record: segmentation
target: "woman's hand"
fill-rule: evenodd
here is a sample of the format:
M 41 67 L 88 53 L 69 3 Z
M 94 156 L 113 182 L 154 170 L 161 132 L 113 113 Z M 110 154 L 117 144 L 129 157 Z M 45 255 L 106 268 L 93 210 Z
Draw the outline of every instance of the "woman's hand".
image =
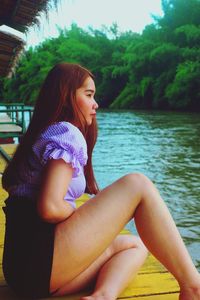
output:
M 45 221 L 51 223 L 58 223 L 63 221 L 71 215 L 75 210 L 68 202 L 63 199 L 67 192 L 68 187 L 72 178 L 73 170 L 70 164 L 67 164 L 61 159 L 56 160 L 50 159 L 47 164 L 44 171 L 43 178 L 39 195 L 37 204 L 37 208 L 39 216 Z

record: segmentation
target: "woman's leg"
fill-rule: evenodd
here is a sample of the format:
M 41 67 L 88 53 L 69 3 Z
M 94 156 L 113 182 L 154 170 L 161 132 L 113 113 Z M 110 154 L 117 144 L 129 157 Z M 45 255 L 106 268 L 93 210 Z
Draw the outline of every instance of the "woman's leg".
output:
M 144 262 L 147 256 L 147 249 L 139 238 L 135 236 L 129 235 L 119 235 L 99 258 L 83 272 L 73 280 L 59 289 L 54 295 L 56 296 L 60 296 L 79 291 L 87 287 L 95 286 L 94 292 L 91 297 L 96 297 L 102 295 L 109 296 L 109 299 L 116 299 L 117 295 L 124 289 L 127 284 L 137 273 L 137 272 Z M 86 297 L 81 298 L 84 299 L 91 299 Z
M 129 220 L 134 216 L 138 230 L 143 241 L 152 253 L 165 265 L 178 281 L 181 287 L 190 292 L 190 299 L 200 299 L 200 277 L 192 262 L 172 219 L 168 211 L 157 190 L 150 180 L 144 176 L 139 174 L 130 174 L 120 179 L 102 191 L 95 197 L 91 199 L 78 209 L 75 212 L 70 218 L 56 226 L 54 254 L 51 279 L 51 290 L 62 287 L 76 277 L 89 267 L 105 250 Z M 181 299 L 185 300 L 183 293 Z
M 147 256 L 147 252 L 145 247 L 141 245 L 137 248 L 133 248 L 122 251 L 118 253 L 114 256 L 107 262 L 104 265 L 99 272 L 95 289 L 91 296 L 81 298 L 81 300 L 100 299 L 105 299 L 112 300 L 117 298 L 117 297 L 133 279 L 142 265 L 144 261 Z

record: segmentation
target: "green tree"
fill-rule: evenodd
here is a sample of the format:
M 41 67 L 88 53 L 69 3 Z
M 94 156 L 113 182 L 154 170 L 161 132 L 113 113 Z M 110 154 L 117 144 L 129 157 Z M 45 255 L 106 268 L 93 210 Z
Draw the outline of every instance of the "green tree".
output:
M 199 88 L 200 84 L 200 62 L 186 61 L 178 66 L 175 78 L 173 82 L 167 87 L 166 92 L 166 97 L 168 100 L 170 108 L 177 109 L 184 109 L 188 108 L 194 110 L 200 111 L 200 92 Z
M 49 38 L 35 48 L 30 48 L 22 57 L 12 79 L 3 80 L 3 96 L 6 101 L 22 101 L 28 104 L 33 104 L 43 80 L 50 68 L 57 63 L 65 61 L 79 63 L 90 69 L 94 73 L 97 90 L 96 97 L 101 107 L 124 108 L 145 108 L 199 110 L 199 85 L 200 37 L 200 26 L 199 22 L 200 8 L 200 0 L 162 0 L 164 17 L 154 17 L 154 24 L 146 26 L 142 34 L 138 34 L 130 31 L 120 33 L 117 23 L 113 23 L 111 27 L 102 26 L 101 30 L 90 28 L 83 30 L 73 23 L 70 29 L 64 29 L 58 28 L 59 34 L 58 38 Z
M 198 0 L 162 0 L 162 8 L 164 13 L 163 17 L 155 18 L 161 28 L 166 28 L 171 31 L 173 31 L 177 28 L 184 25 L 191 24 L 196 25 L 196 26 L 200 25 L 200 1 Z
M 196 26 L 192 24 L 188 24 L 186 25 L 181 26 L 177 28 L 176 28 L 174 32 L 176 37 L 176 43 L 181 47 L 199 47 L 200 45 L 200 26 Z

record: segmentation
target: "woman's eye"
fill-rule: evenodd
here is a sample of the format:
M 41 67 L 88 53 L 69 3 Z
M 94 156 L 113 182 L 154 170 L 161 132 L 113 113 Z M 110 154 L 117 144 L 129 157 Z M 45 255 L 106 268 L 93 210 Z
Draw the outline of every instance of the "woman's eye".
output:
M 89 97 L 90 97 L 93 95 L 91 94 L 86 95 Z

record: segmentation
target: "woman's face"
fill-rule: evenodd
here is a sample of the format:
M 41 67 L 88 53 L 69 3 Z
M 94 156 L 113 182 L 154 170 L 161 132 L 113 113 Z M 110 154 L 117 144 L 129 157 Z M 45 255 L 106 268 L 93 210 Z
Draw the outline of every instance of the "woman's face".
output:
M 88 77 L 80 88 L 76 90 L 76 102 L 79 108 L 85 119 L 88 126 L 92 124 L 92 120 L 96 117 L 96 111 L 98 107 L 98 105 L 94 98 L 95 92 L 95 85 L 94 80 L 90 77 Z

